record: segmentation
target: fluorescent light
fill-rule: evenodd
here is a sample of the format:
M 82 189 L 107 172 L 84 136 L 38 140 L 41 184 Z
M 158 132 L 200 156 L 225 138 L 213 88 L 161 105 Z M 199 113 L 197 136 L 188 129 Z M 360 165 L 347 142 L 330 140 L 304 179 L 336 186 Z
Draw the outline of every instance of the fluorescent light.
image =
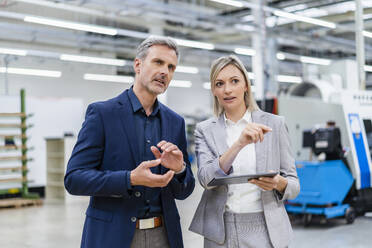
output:
M 57 78 L 62 76 L 60 75 L 63 74 L 59 71 L 45 70 L 32 69 L 18 68 L 7 67 L 9 68 L 4 67 L 0 67 L 0 73 L 16 74 L 23 75 L 39 76 L 48 77 L 53 77 Z
M 97 33 L 109 35 L 117 35 L 117 30 L 112 28 L 108 28 L 96 25 L 84 24 L 79 23 L 75 22 L 65 21 L 59 20 L 40 17 L 29 16 L 25 16 L 24 19 L 25 22 L 35 23 L 40 24 L 54 26 L 58 27 L 65 28 L 82 31 Z
M 204 82 L 203 84 L 203 88 L 209 90 L 211 89 L 211 83 L 209 82 Z
M 200 70 L 196 67 L 182 66 L 180 66 L 180 65 L 176 67 L 176 72 L 187 73 L 193 74 L 197 74 L 199 71 Z
M 171 87 L 177 87 L 186 88 L 190 88 L 192 85 L 191 81 L 177 80 L 172 80 L 169 85 Z
M 283 10 L 287 12 L 291 12 L 305 9 L 308 7 L 306 4 L 297 4 L 299 5 L 294 5 L 287 7 L 283 8 Z
M 279 10 L 275 10 L 273 13 L 274 15 L 295 20 L 304 22 L 308 23 L 322 26 L 334 29 L 335 27 L 336 29 L 336 24 L 332 22 L 325 21 L 313 18 L 302 16 L 286 12 Z
M 217 2 L 223 4 L 232 6 L 237 7 L 242 7 L 244 6 L 242 2 L 233 0 L 211 0 L 209 1 Z
M 365 65 L 364 68 L 364 70 L 368 72 L 372 72 L 372 66 L 370 65 Z
M 295 83 L 300 83 L 302 82 L 302 78 L 301 77 L 293 76 L 283 75 L 279 75 L 277 76 L 277 80 L 278 82 Z
M 255 50 L 250 48 L 235 48 L 234 51 L 235 53 L 244 55 L 253 56 L 255 55 Z
M 25 56 L 27 55 L 27 51 L 25 50 L 16 49 L 4 48 L 0 48 L 0 54 L 5 54 L 14 55 Z
M 123 66 L 127 63 L 126 62 L 125 60 L 114 59 L 95 57 L 85 56 L 81 56 L 69 54 L 61 54 L 60 57 L 61 60 L 70 61 L 81 62 L 88 63 L 101 64 L 119 66 Z
M 215 46 L 213 45 L 215 44 L 202 42 L 188 40 L 178 39 L 174 39 L 177 43 L 178 45 L 183 46 L 195 48 L 197 48 L 209 50 L 213 50 Z
M 276 56 L 278 60 L 285 60 L 286 59 L 285 54 L 279 52 L 279 53 L 276 54 Z
M 332 60 L 324 59 L 316 58 L 312 57 L 300 56 L 300 60 L 302 63 L 306 63 L 322 65 L 330 65 L 331 61 Z
M 89 73 L 83 75 L 85 80 L 98 81 L 114 82 L 123 83 L 132 83 L 134 80 L 134 78 L 130 76 L 122 76 L 114 75 L 96 74 L 87 74 Z
M 362 32 L 365 37 L 372 38 L 372 32 L 364 31 Z
M 241 17 L 241 21 L 245 22 L 249 22 L 254 21 L 254 16 L 252 15 L 248 15 Z
M 235 24 L 234 27 L 241 30 L 249 32 L 251 32 L 255 31 L 255 30 L 254 26 L 250 25 L 239 24 Z

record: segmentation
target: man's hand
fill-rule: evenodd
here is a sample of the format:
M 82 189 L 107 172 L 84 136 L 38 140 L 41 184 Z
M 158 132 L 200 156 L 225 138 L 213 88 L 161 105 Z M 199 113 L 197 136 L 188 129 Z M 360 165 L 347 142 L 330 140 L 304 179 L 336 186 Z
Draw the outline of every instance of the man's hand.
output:
M 175 172 L 180 172 L 183 168 L 183 154 L 181 150 L 175 145 L 169 142 L 163 141 L 158 142 L 157 147 L 153 146 L 152 145 L 151 150 L 156 158 L 161 160 L 161 164 L 165 167 Z M 158 148 L 162 149 L 162 153 L 160 152 Z
M 275 176 L 271 178 L 272 177 L 260 177 L 259 179 L 255 179 L 249 180 L 249 182 L 256 185 L 264 190 L 271 191 L 269 190 L 274 190 L 274 189 L 280 192 L 280 193 L 284 193 L 285 190 L 288 182 L 287 179 L 278 174 L 278 175 Z
M 151 167 L 155 167 L 161 163 L 161 159 L 157 159 L 155 160 L 145 161 L 138 165 L 136 169 L 132 170 L 130 174 L 130 179 L 131 185 L 135 186 L 136 185 L 140 185 L 150 187 L 163 187 L 167 186 L 170 181 L 173 177 L 174 173 L 174 171 L 170 170 L 166 173 L 163 175 L 153 174 L 150 169 Z

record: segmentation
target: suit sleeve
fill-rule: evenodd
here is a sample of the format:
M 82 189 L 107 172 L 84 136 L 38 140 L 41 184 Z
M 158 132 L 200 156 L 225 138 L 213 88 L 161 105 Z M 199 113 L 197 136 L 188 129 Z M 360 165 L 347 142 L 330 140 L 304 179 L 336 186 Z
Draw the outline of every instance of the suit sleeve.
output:
M 195 185 L 195 180 L 192 172 L 190 163 L 188 157 L 187 148 L 187 144 L 185 132 L 185 123 L 183 119 L 182 121 L 181 130 L 177 133 L 179 133 L 179 137 L 178 139 L 179 143 L 178 148 L 182 151 L 184 160 L 184 163 L 186 167 L 186 170 L 182 173 L 178 175 L 175 175 L 169 184 L 170 189 L 176 199 L 181 200 L 185 199 L 193 192 Z
M 129 171 L 103 171 L 99 170 L 103 159 L 105 140 L 102 118 L 98 108 L 95 104 L 90 104 L 87 109 L 85 120 L 79 133 L 77 142 L 74 148 L 70 159 L 67 166 L 66 174 L 64 180 L 66 190 L 71 194 L 75 195 L 128 197 L 128 190 L 127 179 Z
M 280 125 L 280 134 L 279 138 L 280 146 L 280 174 L 288 180 L 287 186 L 283 194 L 276 192 L 277 200 L 283 201 L 289 199 L 294 199 L 298 194 L 300 190 L 300 186 L 296 171 L 295 162 L 290 142 L 290 138 L 289 136 L 288 129 L 282 117 Z
M 213 178 L 217 177 L 226 176 L 228 175 L 221 168 L 219 164 L 219 156 L 212 152 L 207 142 L 202 129 L 199 124 L 196 127 L 194 135 L 195 135 L 195 143 L 196 145 L 195 150 L 197 159 L 198 169 L 198 178 L 201 185 L 203 187 L 206 189 L 210 189 L 216 187 L 216 186 L 211 187 L 206 185 L 211 182 Z M 229 172 L 229 175 L 232 171 L 232 168 Z

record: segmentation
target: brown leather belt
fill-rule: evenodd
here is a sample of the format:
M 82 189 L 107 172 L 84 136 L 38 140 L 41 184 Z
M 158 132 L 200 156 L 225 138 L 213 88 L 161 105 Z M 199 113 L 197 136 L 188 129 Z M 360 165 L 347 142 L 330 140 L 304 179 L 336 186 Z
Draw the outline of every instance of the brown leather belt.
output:
M 136 228 L 139 229 L 147 229 L 154 228 L 162 226 L 162 217 L 152 217 L 154 218 L 142 219 L 138 219 L 136 222 Z

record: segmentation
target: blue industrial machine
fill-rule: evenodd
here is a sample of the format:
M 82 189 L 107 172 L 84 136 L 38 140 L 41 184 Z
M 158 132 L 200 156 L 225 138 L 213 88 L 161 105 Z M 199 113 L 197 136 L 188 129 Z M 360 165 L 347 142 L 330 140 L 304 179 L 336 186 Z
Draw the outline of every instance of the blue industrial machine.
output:
M 349 167 L 341 145 L 341 137 L 340 130 L 332 123 L 328 127 L 309 130 L 303 132 L 303 147 L 310 147 L 313 153 L 317 155 L 323 153 L 325 161 L 297 161 L 296 164 L 301 190 L 297 198 L 287 202 L 286 207 L 288 213 L 303 216 L 304 224 L 308 225 L 314 215 L 322 216 L 327 219 L 344 216 L 348 224 L 353 223 L 357 214 L 361 214 L 372 209 L 371 187 L 357 190 L 355 181 Z

